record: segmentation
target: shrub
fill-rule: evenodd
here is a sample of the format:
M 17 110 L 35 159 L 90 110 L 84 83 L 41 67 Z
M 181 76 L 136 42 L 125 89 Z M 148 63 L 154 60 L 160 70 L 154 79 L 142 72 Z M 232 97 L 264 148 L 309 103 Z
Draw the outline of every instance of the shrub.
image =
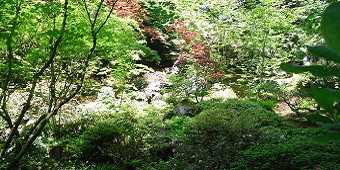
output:
M 223 101 L 218 99 L 214 99 L 207 101 L 203 101 L 196 105 L 197 108 L 202 111 L 206 110 L 210 110 L 212 108 L 221 108 L 221 112 L 226 111 L 232 112 L 239 117 L 246 120 L 247 119 L 251 121 L 254 121 L 254 125 L 256 125 L 256 127 L 264 126 L 277 124 L 282 122 L 282 119 L 276 114 L 270 111 L 268 111 L 264 109 L 259 105 L 255 103 L 248 100 L 243 100 L 235 98 L 231 99 L 229 99 L 223 102 L 221 102 Z
M 179 147 L 176 148 L 176 158 L 180 161 L 187 162 L 189 169 L 219 169 L 228 168 L 233 164 L 235 156 L 238 150 L 244 150 L 257 143 L 263 135 L 261 131 L 257 130 L 264 124 L 267 125 L 276 115 L 263 109 L 256 104 L 246 100 L 230 99 L 225 102 L 203 101 L 196 106 L 203 111 L 193 118 L 192 122 L 188 123 L 186 129 L 186 133 L 184 137 L 180 139 Z
M 289 127 L 285 129 L 273 127 L 266 127 L 260 130 L 265 131 L 264 135 L 265 137 L 261 139 L 263 141 L 256 145 L 251 146 L 246 150 L 239 150 L 235 159 L 237 160 L 232 166 L 232 170 L 241 169 L 263 169 L 268 170 L 305 169 L 314 169 L 317 167 L 323 167 L 326 169 L 336 169 L 336 164 L 340 157 L 338 154 L 339 150 L 334 144 L 326 145 L 319 144 L 312 141 L 310 137 L 319 134 L 326 133 L 326 130 L 320 129 L 311 129 L 313 128 L 304 129 L 295 127 Z
M 270 109 L 274 108 L 277 104 L 277 101 L 267 100 L 265 101 L 257 101 L 258 104 L 262 107 L 266 109 Z
M 122 113 L 124 114 L 105 120 L 100 120 L 96 121 L 94 125 L 90 126 L 83 134 L 83 140 L 80 144 L 80 148 L 81 152 L 80 158 L 85 161 L 94 162 L 113 162 L 122 166 L 126 168 L 138 166 L 141 162 L 148 158 L 147 153 L 141 149 L 144 147 L 143 137 L 143 133 L 139 132 L 135 125 L 134 119 L 132 117 L 129 113 Z

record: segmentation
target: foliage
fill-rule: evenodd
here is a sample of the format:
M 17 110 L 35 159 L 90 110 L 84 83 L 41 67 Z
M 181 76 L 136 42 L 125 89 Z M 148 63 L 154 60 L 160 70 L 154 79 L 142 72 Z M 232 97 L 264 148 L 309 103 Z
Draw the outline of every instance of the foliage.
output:
M 322 34 L 325 40 L 327 45 L 330 49 L 323 47 L 319 46 L 315 47 L 308 47 L 309 52 L 313 54 L 335 62 L 340 63 L 339 37 L 340 33 L 337 29 L 338 23 L 333 22 L 340 18 L 339 13 L 340 2 L 334 2 L 325 9 L 322 16 L 321 26 Z M 325 128 L 333 128 L 337 129 L 339 122 L 340 94 L 338 90 L 332 90 L 328 88 L 319 88 L 315 86 L 312 86 L 309 95 L 315 99 L 319 106 L 323 108 L 322 110 L 316 110 L 314 114 L 304 116 L 314 121 L 323 123 Z M 287 71 L 295 72 L 296 73 L 300 73 L 308 71 L 312 73 L 313 75 L 321 77 L 333 76 L 340 77 L 339 71 L 327 70 L 325 66 L 309 66 L 301 67 L 284 64 L 282 64 L 281 68 Z M 327 134 L 322 136 L 314 137 L 313 139 L 320 142 L 328 142 L 334 140 L 336 140 L 338 144 L 340 140 L 340 132 L 330 132 Z
M 85 161 L 97 161 L 95 162 L 104 161 L 112 161 L 118 164 L 123 164 L 125 168 L 133 167 L 139 164 L 146 156 L 142 149 L 144 146 L 142 138 L 143 138 L 143 134 L 137 130 L 134 125 L 134 121 L 129 113 L 122 113 L 126 114 L 120 118 L 114 118 L 103 120 L 96 121 L 93 125 L 87 128 L 83 135 L 84 140 L 80 147 L 81 149 L 81 155 L 78 156 Z
M 206 43 L 202 43 L 200 35 L 196 32 L 190 31 L 186 23 L 180 20 L 173 23 L 173 24 L 167 32 L 171 32 L 173 28 L 177 32 L 180 43 L 176 47 L 179 51 L 183 51 L 175 62 L 173 66 L 177 66 L 184 65 L 188 64 L 192 64 L 196 70 L 198 76 L 204 77 L 208 81 L 212 81 L 215 79 L 219 79 L 224 76 L 216 66 L 217 63 L 211 59 L 210 54 L 211 49 Z M 192 59 L 195 63 L 185 63 Z
M 137 34 L 135 30 L 138 26 L 137 22 L 131 19 L 127 18 L 120 18 L 116 16 L 113 16 L 111 21 L 105 26 L 104 25 L 103 31 L 99 34 L 102 41 L 97 42 L 101 45 L 98 51 L 99 51 L 96 58 L 92 61 L 90 67 L 91 69 L 89 74 L 93 74 L 101 83 L 109 85 L 113 84 L 123 84 L 127 83 L 133 77 L 137 76 L 148 71 L 148 68 L 135 63 L 136 61 L 140 61 L 142 56 L 148 60 L 153 61 L 159 61 L 160 59 L 156 52 L 147 47 L 140 42 L 145 38 Z M 120 85 L 116 85 L 117 87 Z
M 261 142 L 257 145 L 250 146 L 249 150 L 238 151 L 237 160 L 231 169 L 283 169 L 313 169 L 317 168 L 328 169 L 339 169 L 338 165 L 335 163 L 340 157 L 336 154 L 339 149 L 335 144 L 326 145 L 318 144 L 312 141 L 311 138 L 314 135 L 325 133 L 325 130 L 308 128 L 306 129 L 298 128 L 294 127 L 284 128 L 265 127 L 260 129 L 265 132 L 265 137 L 263 142 Z
M 98 108 L 88 114 L 86 110 L 72 111 L 72 116 L 65 112 L 59 115 L 63 120 L 58 127 L 52 126 L 47 126 L 44 132 L 46 135 L 43 140 L 43 144 L 48 146 L 52 145 L 61 144 L 65 146 L 63 153 L 63 160 L 60 165 L 64 167 L 68 164 L 65 162 L 76 160 L 80 162 L 87 162 L 89 168 L 97 166 L 107 163 L 109 167 L 114 164 L 116 169 L 128 169 L 140 167 L 144 164 L 151 161 L 157 161 L 160 159 L 168 160 L 172 155 L 172 147 L 173 138 L 178 138 L 177 133 L 180 132 L 187 119 L 181 118 L 171 120 L 163 122 L 165 117 L 171 110 L 171 106 L 157 103 L 148 104 L 144 102 L 128 102 L 110 109 Z M 109 105 L 105 105 L 107 107 L 112 107 Z M 69 108 L 65 108 L 67 111 Z M 101 111 L 96 111 L 98 109 Z
M 271 69 L 275 69 L 282 62 L 286 62 L 288 58 L 293 58 L 299 62 L 306 54 L 300 50 L 305 44 L 314 45 L 323 43 L 320 36 L 316 36 L 315 33 L 319 33 L 319 23 L 316 21 L 319 20 L 320 12 L 326 5 L 326 2 L 316 1 L 276 1 L 268 0 L 254 1 L 243 3 L 244 1 L 230 0 L 221 2 L 216 0 L 210 1 L 194 0 L 196 1 L 175 1 L 182 13 L 184 19 L 196 32 L 200 34 L 203 41 L 211 47 L 213 60 L 218 62 L 218 68 L 225 70 L 231 68 L 239 68 L 237 70 L 241 72 L 260 73 L 265 70 L 267 75 Z M 310 31 L 308 33 L 302 31 L 304 30 Z
M 168 78 L 171 84 L 171 86 L 163 90 L 165 92 L 171 93 L 170 99 L 167 101 L 171 101 L 171 99 L 176 99 L 170 103 L 175 103 L 175 106 L 176 105 L 193 98 L 194 99 L 198 102 L 202 101 L 203 97 L 209 94 L 209 83 L 205 81 L 204 77 L 198 77 L 194 68 L 188 65 L 188 68 L 182 67 L 180 73 L 176 75 L 169 75 Z
M 186 125 L 186 134 L 179 141 L 179 145 L 175 151 L 177 160 L 186 162 L 189 169 L 214 169 L 229 168 L 234 161 L 234 157 L 237 150 L 244 150 L 258 141 L 261 136 L 258 130 L 260 126 L 266 125 L 269 123 L 274 125 L 274 118 L 276 115 L 263 109 L 259 106 L 250 102 L 237 99 L 232 99 L 225 102 L 211 101 L 203 101 L 196 105 L 197 107 L 203 110 Z
M 282 102 L 286 103 L 291 110 L 295 110 L 301 107 L 301 102 L 299 100 L 303 98 L 308 98 L 308 94 L 307 96 L 300 87 L 301 86 L 295 86 L 289 87 L 289 85 L 282 82 L 277 81 L 273 80 L 264 80 L 263 82 L 255 81 L 248 84 L 247 94 L 246 96 L 251 99 L 250 100 L 258 102 L 260 105 L 266 108 L 271 108 L 275 107 L 277 102 Z
M 178 10 L 177 12 L 176 10 L 176 6 L 173 2 L 169 1 L 147 0 L 149 1 L 142 1 L 140 4 L 143 9 L 145 9 L 144 18 L 143 16 L 144 20 L 143 24 L 147 26 L 152 26 L 156 28 L 160 28 L 160 30 L 168 30 L 170 24 L 179 18 Z
M 334 90 L 338 90 L 340 89 L 339 82 L 339 78 L 335 76 L 323 77 L 319 77 L 315 76 L 308 72 L 306 72 L 301 74 L 301 75 L 305 74 L 304 75 L 303 79 L 300 79 L 299 82 L 299 87 L 302 88 L 306 89 L 310 89 L 312 85 L 324 88 L 328 88 L 327 87 Z M 329 70 L 333 70 L 335 69 L 331 69 Z
M 338 132 L 325 129 L 301 129 L 285 122 L 274 113 L 267 110 L 275 105 L 281 99 L 287 103 L 296 92 L 276 82 L 262 80 L 266 74 L 276 74 L 275 69 L 280 62 L 297 61 L 306 55 L 305 45 L 320 45 L 307 48 L 312 54 L 327 58 L 326 66 L 292 67 L 286 65 L 281 68 L 298 72 L 310 71 L 317 76 L 334 76 L 322 79 L 313 78 L 307 83 L 329 88 L 322 89 L 311 85 L 311 95 L 322 109 L 307 118 L 323 123 L 324 127 L 332 130 L 339 127 L 339 95 L 337 82 L 339 75 L 339 39 L 333 14 L 338 15 L 339 1 L 326 8 L 321 21 L 321 10 L 332 1 L 283 1 L 263 0 L 259 1 L 237 0 L 220 1 L 216 0 L 206 1 L 153 0 L 140 3 L 136 0 L 103 1 L 43 1 L 5 0 L 0 3 L 0 125 L 1 169 L 56 169 L 280 169 L 338 169 L 339 147 L 330 141 L 340 139 Z M 254 102 L 246 100 L 232 99 L 224 101 L 217 99 L 203 101 L 203 97 L 207 95 L 212 84 L 224 78 L 225 73 L 245 72 L 256 74 L 261 78 L 249 85 L 250 99 L 256 95 Z M 168 86 L 167 92 L 171 95 L 167 100 L 169 104 L 159 101 L 149 104 L 133 101 L 122 101 L 118 107 L 115 103 L 117 95 L 140 89 L 155 81 L 161 81 Z M 179 74 L 168 77 L 139 63 L 141 59 L 161 61 L 156 52 L 145 46 L 145 39 L 141 34 L 148 36 L 147 43 L 157 40 L 167 48 L 165 56 L 179 56 L 173 65 L 180 68 Z M 94 108 L 84 108 L 74 99 L 85 98 L 76 94 L 95 95 L 101 85 L 114 87 L 115 94 L 104 95 Z M 178 104 L 188 104 L 195 107 L 192 117 L 171 115 Z M 60 160 L 51 154 L 54 147 L 61 147 L 63 156 Z M 301 106 L 310 106 L 314 103 L 306 99 L 301 102 Z M 321 47 L 324 43 L 319 34 L 325 37 L 328 48 Z M 176 51 L 170 54 L 171 43 L 176 44 Z M 327 144 L 314 143 L 310 138 Z M 240 84 L 247 84 L 243 78 Z
M 173 67 L 180 67 L 180 72 L 176 75 L 170 75 L 169 79 L 172 84 L 172 86 L 164 91 L 169 92 L 173 92 L 172 96 L 179 98 L 179 103 L 182 100 L 187 100 L 191 98 L 195 99 L 197 103 L 203 100 L 203 97 L 207 95 L 209 91 L 211 84 L 221 79 L 224 75 L 216 66 L 216 62 L 210 59 L 210 49 L 208 45 L 202 42 L 199 34 L 195 32 L 189 30 L 188 26 L 181 20 L 173 22 L 170 28 L 167 32 L 171 32 L 176 31 L 177 38 L 177 45 L 176 49 L 181 52 L 174 64 Z
M 0 80 L 1 92 L 0 103 L 2 108 L 0 115 L 10 130 L 5 142 L 1 141 L 1 159 L 11 163 L 7 168 L 9 169 L 17 163 L 29 148 L 34 141 L 41 133 L 51 117 L 57 115 L 59 109 L 73 98 L 80 92 L 85 95 L 93 95 L 97 87 L 95 83 L 89 79 L 91 74 L 100 77 L 106 77 L 112 75 L 122 83 L 134 75 L 136 66 L 135 62 L 141 56 L 151 59 L 159 59 L 156 53 L 139 42 L 143 38 L 134 31 L 138 28 L 137 22 L 129 18 L 122 19 L 112 15 L 117 1 L 106 2 L 102 1 L 67 1 L 59 2 L 55 1 L 47 2 L 43 1 L 35 2 L 18 0 L 16 1 L 4 1 L 0 3 L 0 26 L 1 30 L 0 43 L 1 76 Z M 22 94 L 23 104 L 15 109 L 10 109 L 15 105 L 8 105 L 17 93 Z M 17 130 L 26 119 L 31 119 L 34 123 L 21 133 Z

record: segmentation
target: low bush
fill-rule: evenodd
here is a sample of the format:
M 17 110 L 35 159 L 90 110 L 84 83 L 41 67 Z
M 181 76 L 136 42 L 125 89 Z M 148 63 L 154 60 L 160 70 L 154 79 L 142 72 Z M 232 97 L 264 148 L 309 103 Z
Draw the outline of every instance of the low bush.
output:
M 233 115 L 236 115 L 241 119 L 252 121 L 256 127 L 272 125 L 281 123 L 283 122 L 281 118 L 276 114 L 270 111 L 265 110 L 261 106 L 256 103 L 247 100 L 243 100 L 235 98 L 233 99 L 229 99 L 225 101 L 220 100 L 218 99 L 214 99 L 207 101 L 203 101 L 197 104 L 196 106 L 200 111 L 215 109 L 215 108 L 219 108 L 220 112 L 230 112 L 235 114 Z
M 259 141 L 262 136 L 262 132 L 257 130 L 263 125 L 273 121 L 277 115 L 263 109 L 256 104 L 246 100 L 232 99 L 222 102 L 217 100 L 203 101 L 195 106 L 202 110 L 191 122 L 187 124 L 185 136 L 180 139 L 179 144 L 175 151 L 176 155 L 176 159 L 182 162 L 187 162 L 187 167 L 190 169 L 227 169 L 233 164 L 236 153 L 240 150 L 245 150 Z
M 117 115 L 110 119 L 102 120 L 98 120 L 83 133 L 83 141 L 79 143 L 80 153 L 79 157 L 84 161 L 95 162 L 113 162 L 120 165 L 125 168 L 133 167 L 137 166 L 141 162 L 146 161 L 145 158 L 148 158 L 148 153 L 143 150 L 145 144 L 143 140 L 144 134 L 139 131 L 136 126 L 131 114 L 129 113 L 121 113 L 124 115 Z
M 313 169 L 322 167 L 326 169 L 339 169 L 337 163 L 340 157 L 337 153 L 340 151 L 340 148 L 333 144 L 326 145 L 318 144 L 311 140 L 312 136 L 326 133 L 326 130 L 317 128 L 302 129 L 284 121 L 276 114 L 261 108 L 258 104 L 246 100 L 234 99 L 230 99 L 224 102 L 220 100 L 203 101 L 195 106 L 202 110 L 199 114 L 186 124 L 184 137 L 179 138 L 174 157 L 166 163 L 169 169 L 272 169 Z
M 261 169 L 270 170 L 302 169 L 313 169 L 322 167 L 325 169 L 339 169 L 340 167 L 337 163 L 340 157 L 338 154 L 340 150 L 340 148 L 333 144 L 326 145 L 318 144 L 311 140 L 311 137 L 315 135 L 324 133 L 327 131 L 325 130 L 317 128 L 318 129 L 307 128 L 307 129 L 292 127 L 285 129 L 274 127 L 266 127 L 261 129 L 264 133 L 264 137 L 259 141 L 259 145 L 250 146 L 248 150 L 241 150 L 237 151 L 236 161 L 230 168 L 234 170 L 252 169 L 257 170 Z

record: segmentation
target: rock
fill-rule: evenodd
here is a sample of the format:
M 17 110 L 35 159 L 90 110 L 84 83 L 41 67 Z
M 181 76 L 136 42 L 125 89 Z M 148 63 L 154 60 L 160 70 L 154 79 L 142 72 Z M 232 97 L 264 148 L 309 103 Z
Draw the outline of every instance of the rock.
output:
M 163 72 L 167 74 L 175 75 L 179 74 L 180 70 L 177 66 L 173 67 L 167 67 L 162 70 L 162 72 Z
M 77 112 L 79 112 L 83 114 L 83 115 L 90 114 L 88 115 L 95 113 L 93 112 L 97 111 L 97 107 L 100 105 L 96 102 L 91 102 L 87 104 L 83 104 L 75 106 Z
M 164 105 L 168 104 L 164 101 L 160 100 L 155 100 L 157 101 L 153 101 L 152 104 L 157 105 Z
M 174 114 L 178 116 L 183 116 L 188 114 L 186 113 L 188 113 L 190 109 L 191 109 L 193 108 L 185 105 L 178 105 L 174 111 Z
M 237 96 L 233 91 L 233 90 L 228 88 L 226 89 L 213 92 L 213 97 L 216 98 L 228 99 L 229 98 L 237 98 Z
M 155 92 L 153 93 L 152 94 L 152 101 L 161 100 L 162 100 L 162 96 L 163 97 L 160 93 Z

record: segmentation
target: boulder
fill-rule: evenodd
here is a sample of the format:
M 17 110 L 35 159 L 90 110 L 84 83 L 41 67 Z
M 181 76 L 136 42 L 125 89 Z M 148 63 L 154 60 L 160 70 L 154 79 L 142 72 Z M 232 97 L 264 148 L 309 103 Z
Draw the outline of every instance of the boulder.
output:
M 191 109 L 193 109 L 193 107 L 191 107 L 184 105 L 178 105 L 174 111 L 174 114 L 178 116 L 183 116 L 188 114 Z

